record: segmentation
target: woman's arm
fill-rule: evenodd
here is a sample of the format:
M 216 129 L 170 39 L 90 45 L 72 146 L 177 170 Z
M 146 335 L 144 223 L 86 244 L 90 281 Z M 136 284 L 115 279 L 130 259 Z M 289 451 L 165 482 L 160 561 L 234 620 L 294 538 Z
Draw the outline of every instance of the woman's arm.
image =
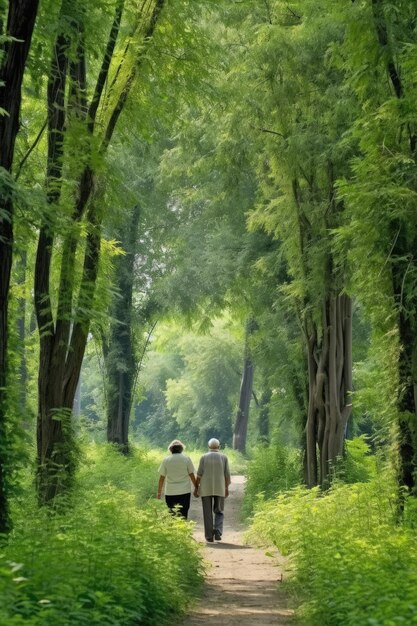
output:
M 161 499 L 162 490 L 165 479 L 165 476 L 161 475 L 160 474 L 159 483 L 158 481 L 157 499 Z
M 196 478 L 194 473 L 190 473 L 189 476 L 193 484 L 195 489 L 196 489 L 198 485 L 197 484 Z

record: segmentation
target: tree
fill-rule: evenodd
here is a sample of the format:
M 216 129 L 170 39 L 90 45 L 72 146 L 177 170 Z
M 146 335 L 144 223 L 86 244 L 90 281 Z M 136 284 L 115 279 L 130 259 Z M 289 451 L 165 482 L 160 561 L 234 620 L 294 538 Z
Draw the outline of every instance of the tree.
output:
M 8 458 L 9 450 L 7 432 L 7 379 L 8 365 L 7 357 L 8 345 L 8 307 L 13 249 L 14 196 L 16 192 L 12 171 L 16 139 L 19 128 L 22 83 L 29 51 L 38 8 L 38 0 L 21 0 L 8 3 L 6 25 L 3 21 L 4 15 L 0 16 L 1 49 L 0 54 L 0 184 L 0 533 L 9 529 L 8 486 L 7 467 L 10 462 Z
M 404 490 L 416 494 L 415 471 L 417 460 L 416 417 L 416 360 L 417 330 L 415 313 L 416 305 L 416 223 L 415 219 L 416 161 L 416 132 L 417 114 L 413 76 L 416 66 L 411 50 L 415 44 L 414 24 L 417 16 L 415 7 L 407 2 L 394 3 L 383 0 L 374 0 L 349 7 L 345 14 L 347 33 L 339 62 L 344 69 L 346 84 L 354 90 L 361 107 L 351 133 L 359 144 L 360 156 L 352 161 L 352 181 L 342 180 L 339 186 L 339 195 L 347 205 L 350 217 L 350 225 L 341 231 L 341 236 L 351 247 L 350 262 L 352 267 L 355 287 L 374 328 L 373 336 L 380 346 L 379 380 L 378 389 L 384 401 L 380 411 L 386 415 L 391 427 L 397 421 L 397 432 L 394 436 L 399 445 L 399 483 L 402 502 Z
M 105 351 L 107 382 L 107 440 L 118 445 L 123 452 L 128 452 L 129 417 L 132 405 L 132 394 L 136 376 L 137 364 L 132 334 L 133 330 L 133 294 L 135 247 L 141 210 L 139 204 L 135 204 L 130 214 L 130 219 L 125 222 L 125 230 L 120 239 L 124 245 L 124 254 L 117 258 L 115 262 L 116 284 L 117 292 L 113 300 L 109 338 Z
M 48 202 L 55 211 L 60 204 L 65 150 L 67 145 L 67 158 L 71 157 L 70 130 L 81 133 L 78 137 L 85 149 L 80 162 L 75 164 L 74 173 L 78 180 L 70 218 L 65 227 L 57 305 L 54 319 L 49 280 L 54 240 L 58 233 L 58 223 L 47 214 L 40 228 L 35 279 L 35 300 L 40 340 L 38 443 L 38 480 L 40 501 L 47 502 L 69 484 L 72 478 L 74 463 L 74 453 L 71 432 L 71 413 L 94 306 L 94 294 L 99 265 L 102 213 L 102 199 L 96 188 L 98 163 L 104 158 L 119 118 L 139 71 L 146 46 L 136 53 L 136 45 L 150 42 L 164 3 L 160 0 L 142 5 L 142 9 L 134 13 L 129 40 L 121 44 L 122 52 L 116 56 L 116 44 L 125 5 L 124 0 L 115 1 L 113 19 L 90 103 L 87 102 L 86 52 L 84 35 L 85 7 L 62 0 L 61 20 L 54 46 L 48 88 L 48 151 L 47 184 Z M 80 226 L 84 221 L 86 229 L 83 266 L 81 272 L 77 304 L 74 303 L 77 250 L 81 237 Z M 110 90 L 105 93 L 105 86 L 110 79 Z M 69 90 L 65 89 L 69 77 Z
M 253 319 L 246 322 L 245 335 L 244 359 L 239 398 L 239 403 L 234 426 L 233 439 L 233 448 L 243 453 L 246 451 L 246 442 L 249 417 L 250 405 L 253 389 L 254 365 L 250 347 L 250 340 L 251 336 L 257 327 L 256 323 Z
M 212 321 L 212 327 L 203 334 L 199 331 L 198 322 L 190 329 L 185 332 L 180 324 L 171 322 L 169 326 L 159 325 L 156 339 L 147 361 L 142 378 L 144 396 L 153 404 L 157 399 L 156 394 L 162 391 L 164 398 L 160 398 L 156 412 L 173 423 L 172 430 L 174 436 L 184 436 L 189 444 L 205 446 L 210 436 L 217 436 L 225 445 L 232 445 L 232 414 L 239 381 L 239 367 L 241 343 L 234 335 L 228 317 Z M 143 431 L 157 441 L 161 433 L 168 430 L 167 425 L 156 420 Z M 141 418 L 141 426 L 146 418 L 145 412 L 153 409 L 145 402 L 137 408 Z
M 347 421 L 351 411 L 350 393 L 352 389 L 351 317 L 351 299 L 344 293 L 346 284 L 344 263 L 336 258 L 329 233 L 343 221 L 344 204 L 336 200 L 335 185 L 337 178 L 347 170 L 343 150 L 335 147 L 335 140 L 347 127 L 347 119 L 340 114 L 338 108 L 348 114 L 348 103 L 342 97 L 342 74 L 332 66 L 320 62 L 328 49 L 343 37 L 343 26 L 338 20 L 328 21 L 327 7 L 319 7 L 312 3 L 297 3 L 290 9 L 284 2 L 269 3 L 270 11 L 257 14 L 257 36 L 247 61 L 251 74 L 262 85 L 251 129 L 266 139 L 256 139 L 259 149 L 259 205 L 250 218 L 252 228 L 262 228 L 281 241 L 288 266 L 289 281 L 281 286 L 282 294 L 291 299 L 303 333 L 308 375 L 308 406 L 305 424 L 307 483 L 327 485 L 333 465 L 342 454 Z

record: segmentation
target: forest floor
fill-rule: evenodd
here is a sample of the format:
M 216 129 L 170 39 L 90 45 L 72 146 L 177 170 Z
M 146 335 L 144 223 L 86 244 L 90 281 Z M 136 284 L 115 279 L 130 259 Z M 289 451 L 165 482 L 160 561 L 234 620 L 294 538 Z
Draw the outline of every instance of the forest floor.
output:
M 196 522 L 194 534 L 195 539 L 204 545 L 204 554 L 207 566 L 207 576 L 202 595 L 199 602 L 185 619 L 182 626 L 198 626 L 203 624 L 209 626 L 264 626 L 272 624 L 285 626 L 294 625 L 293 611 L 289 608 L 288 597 L 280 585 L 285 573 L 285 560 L 278 554 L 273 558 L 266 555 L 264 551 L 244 544 L 244 527 L 240 515 L 244 486 L 244 476 L 232 476 L 230 494 L 225 503 L 225 518 L 222 542 L 206 543 L 204 538 L 201 501 L 193 497 L 188 518 Z

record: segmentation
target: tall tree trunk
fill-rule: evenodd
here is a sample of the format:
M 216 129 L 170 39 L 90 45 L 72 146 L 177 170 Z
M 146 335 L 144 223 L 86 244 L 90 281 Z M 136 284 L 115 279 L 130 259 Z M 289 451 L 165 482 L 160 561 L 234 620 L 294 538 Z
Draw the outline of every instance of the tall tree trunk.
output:
M 25 415 L 27 407 L 27 390 L 28 374 L 26 354 L 25 344 L 26 340 L 26 298 L 24 295 L 19 297 L 18 304 L 18 308 L 17 329 L 19 341 L 19 382 L 20 386 L 19 393 L 19 404 L 22 414 Z M 16 267 L 18 275 L 17 280 L 19 285 L 24 286 L 26 278 L 27 252 L 23 251 L 19 257 Z
M 239 403 L 234 427 L 233 438 L 233 449 L 237 450 L 243 453 L 246 451 L 246 444 L 250 405 L 252 394 L 254 371 L 254 366 L 249 345 L 250 337 L 256 328 L 256 322 L 253 320 L 249 320 L 246 325 L 245 332 L 245 338 L 244 359 L 239 398 Z
M 407 283 L 411 276 L 415 276 L 416 266 L 415 257 L 417 246 L 414 224 L 410 226 L 398 220 L 391 225 L 395 243 L 392 253 L 392 271 L 393 289 L 398 309 L 398 325 L 400 345 L 400 352 L 398 365 L 399 381 L 399 391 L 397 404 L 399 415 L 399 507 L 403 509 L 404 499 L 404 488 L 417 497 L 416 481 L 417 447 L 417 324 L 414 320 L 417 303 L 415 295 L 415 283 L 410 284 L 407 295 Z M 374 24 L 377 40 L 383 55 L 388 77 L 397 99 L 402 100 L 405 95 L 405 89 L 392 47 L 383 0 L 372 0 L 372 8 Z M 406 129 L 408 136 L 409 154 L 417 163 L 417 140 L 415 123 L 408 123 Z M 402 301 L 405 297 L 408 301 L 408 312 Z
M 399 389 L 397 402 L 399 419 L 399 453 L 398 482 L 400 487 L 399 494 L 399 509 L 403 510 L 405 491 L 417 496 L 416 481 L 417 453 L 417 410 L 415 389 L 417 385 L 417 326 L 414 313 L 417 302 L 415 297 L 414 272 L 410 272 L 411 257 L 409 238 L 406 233 L 406 225 L 402 223 L 396 223 L 392 225 L 392 231 L 396 230 L 396 243 L 393 250 L 392 273 L 394 297 L 398 308 L 398 322 L 400 349 L 398 366 L 399 376 Z M 417 240 L 414 239 L 414 249 L 417 249 Z M 406 298 L 408 303 L 402 302 Z
M 38 383 L 37 456 L 37 471 L 39 499 L 41 503 L 51 500 L 68 482 L 72 466 L 64 461 L 69 451 L 66 447 L 66 435 L 70 429 L 70 415 L 68 409 L 63 411 L 62 396 L 62 380 L 64 363 L 58 352 L 50 292 L 50 274 L 54 236 L 54 225 L 48 216 L 41 225 L 39 235 L 35 267 L 35 308 L 39 332 L 40 348 Z M 48 145 L 46 179 L 46 189 L 48 205 L 57 207 L 60 200 L 64 151 L 64 133 L 66 118 L 65 96 L 67 81 L 69 39 L 63 30 L 57 34 L 53 50 L 47 93 L 48 125 Z M 62 2 L 61 9 L 62 21 L 69 10 L 68 0 Z
M 352 310 L 350 297 L 343 295 L 329 297 L 323 307 L 321 340 L 314 325 L 311 333 L 308 348 L 309 374 L 309 400 L 306 430 L 307 465 L 307 483 L 310 487 L 319 484 L 325 488 L 330 484 L 331 472 L 338 458 L 342 456 L 347 422 L 351 413 L 352 369 Z
M 54 229 L 45 225 L 39 235 L 35 288 L 41 345 L 39 377 L 38 452 L 38 490 L 40 502 L 48 502 L 69 485 L 74 468 L 74 450 L 71 415 L 89 330 L 100 257 L 102 205 L 94 195 L 95 172 L 92 159 L 86 159 L 87 163 L 81 173 L 72 218 L 74 228 L 70 228 L 64 240 L 56 319 L 55 325 L 52 313 L 49 280 Z M 92 139 L 96 116 L 105 88 L 123 11 L 124 0 L 119 0 L 115 7 L 114 17 L 92 101 L 89 108 L 85 100 L 85 59 L 82 24 L 78 27 L 79 39 L 73 43 L 78 52 L 78 60 L 63 68 L 59 54 L 54 55 L 57 60 L 57 71 L 52 73 L 51 89 L 48 93 L 48 102 L 52 102 L 53 86 L 57 87 L 54 92 L 58 102 L 65 92 L 63 78 L 69 70 L 72 81 L 67 104 L 55 107 L 57 116 L 62 110 L 70 122 L 75 116 L 79 122 L 84 121 L 86 132 Z M 99 152 L 104 156 L 146 51 L 146 45 L 127 76 L 118 98 L 112 99 L 107 124 L 103 131 Z M 144 27 L 142 34 L 146 44 L 153 34 L 164 0 L 155 0 L 149 4 L 144 2 L 137 19 Z M 87 228 L 84 251 L 84 262 L 81 282 L 76 303 L 74 282 L 76 253 L 80 242 L 78 224 L 84 218 Z M 58 188 L 62 173 L 63 155 L 58 156 L 58 149 L 64 145 L 62 141 L 55 143 L 53 152 L 48 153 L 50 180 L 55 182 L 54 189 Z M 58 117 L 54 119 L 51 107 L 50 145 L 54 144 L 54 136 L 64 130 Z M 65 35 L 59 35 L 55 52 L 62 52 L 66 60 Z M 71 1 L 65 0 L 62 5 L 64 18 L 71 14 Z M 57 123 L 56 133 L 51 132 L 53 122 Z
M 0 113 L 0 168 L 11 174 L 14 155 L 16 137 L 18 132 L 21 101 L 21 87 L 37 13 L 39 0 L 16 0 L 9 3 L 6 31 L 8 40 L 3 44 L 0 72 L 0 108 L 7 113 Z M 8 531 L 10 524 L 8 497 L 8 486 L 7 468 L 10 454 L 6 431 L 7 403 L 7 374 L 8 364 L 7 360 L 8 340 L 8 306 L 13 248 L 13 181 L 11 176 L 4 178 L 8 181 L 0 190 L 0 533 Z
M 107 440 L 118 445 L 125 454 L 128 450 L 128 438 L 130 414 L 132 403 L 132 396 L 137 363 L 133 342 L 133 330 L 132 326 L 133 306 L 132 302 L 134 278 L 134 263 L 140 213 L 140 208 L 137 204 L 132 211 L 131 218 L 121 239 L 126 254 L 117 258 L 115 270 L 117 293 L 114 298 L 111 316 L 110 341 L 107 347 L 106 353 L 108 401 L 107 412 Z
M 312 487 L 318 484 L 318 455 L 317 443 L 319 424 L 323 421 L 319 419 L 322 411 L 322 406 L 318 407 L 316 399 L 317 397 L 316 386 L 318 382 L 317 372 L 318 368 L 315 355 L 317 340 L 317 332 L 315 324 L 313 324 L 310 332 L 306 332 L 307 339 L 308 371 L 308 392 L 309 390 L 305 441 L 306 453 L 306 467 L 307 479 L 306 483 L 308 487 Z M 322 351 L 326 349 L 325 346 L 321 346 Z M 322 374 L 319 379 L 322 383 Z

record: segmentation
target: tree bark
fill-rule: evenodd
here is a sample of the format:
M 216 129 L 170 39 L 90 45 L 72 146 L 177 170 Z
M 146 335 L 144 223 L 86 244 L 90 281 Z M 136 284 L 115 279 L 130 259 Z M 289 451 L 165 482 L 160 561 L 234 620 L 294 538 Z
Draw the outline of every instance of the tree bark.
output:
M 352 390 L 352 311 L 350 298 L 343 294 L 338 296 L 332 296 L 327 299 L 323 307 L 321 324 L 323 329 L 319 340 L 316 327 L 312 325 L 308 349 L 309 377 L 309 394 L 308 415 L 306 429 L 307 469 L 307 485 L 311 487 L 319 484 L 326 489 L 331 481 L 331 474 L 338 460 L 342 456 L 347 424 L 352 408 L 350 394 Z
M 249 320 L 246 325 L 245 334 L 245 343 L 244 360 L 239 399 L 239 404 L 234 427 L 233 438 L 233 448 L 243 453 L 246 451 L 246 444 L 250 405 L 252 394 L 254 371 L 254 366 L 250 350 L 249 343 L 250 337 L 256 328 L 256 322 Z
M 410 311 L 411 306 L 415 309 L 417 305 L 416 298 L 407 296 L 406 292 L 414 294 L 413 278 L 409 277 L 412 284 L 408 284 L 407 276 L 412 259 L 410 255 L 408 239 L 405 224 L 394 224 L 393 231 L 398 225 L 396 244 L 393 251 L 392 274 L 394 296 L 398 310 L 398 323 L 400 350 L 398 363 L 399 381 L 399 389 L 397 402 L 399 418 L 399 457 L 398 480 L 400 488 L 399 493 L 399 507 L 401 512 L 404 505 L 404 488 L 409 494 L 417 495 L 415 470 L 417 465 L 417 409 L 415 391 L 417 383 L 417 325 L 414 319 L 414 311 Z M 410 299 L 406 305 L 404 302 L 404 298 Z
M 118 257 L 115 269 L 117 294 L 114 299 L 111 315 L 110 341 L 106 351 L 107 386 L 108 390 L 107 423 L 107 440 L 112 443 L 117 444 L 123 453 L 127 453 L 129 445 L 128 440 L 130 414 L 132 403 L 132 396 L 137 364 L 133 341 L 133 330 L 132 326 L 133 312 L 134 261 L 140 215 L 140 206 L 136 205 L 133 210 L 125 232 L 120 236 L 126 255 Z
M 22 415 L 26 415 L 27 405 L 27 391 L 28 373 L 25 344 L 26 342 L 26 319 L 27 301 L 24 295 L 18 298 L 18 310 L 17 329 L 19 341 L 19 382 L 20 386 L 19 393 L 19 404 Z M 19 256 L 16 266 L 18 276 L 17 278 L 18 284 L 24 286 L 26 281 L 27 253 L 25 249 Z
M 64 409 L 62 401 L 62 381 L 64 361 L 60 358 L 56 343 L 56 335 L 50 293 L 50 274 L 54 236 L 54 225 L 48 216 L 41 225 L 39 235 L 35 267 L 35 306 L 40 342 L 40 355 L 38 379 L 37 459 L 37 474 L 39 501 L 43 503 L 53 499 L 69 482 L 72 464 L 65 461 L 70 453 L 67 435 L 71 428 L 69 411 Z M 64 132 L 66 121 L 65 95 L 67 79 L 69 39 L 64 32 L 58 32 L 53 51 L 47 91 L 48 131 L 48 144 L 46 178 L 47 203 L 51 206 L 58 206 L 61 194 L 62 174 L 64 151 Z M 66 15 L 69 10 L 68 3 L 62 2 L 61 14 Z
M 16 0 L 9 3 L 6 31 L 8 39 L 4 44 L 2 52 L 3 56 L 0 68 L 0 168 L 5 170 L 7 183 L 0 191 L 0 361 L 0 532 L 7 532 L 10 526 L 10 519 L 8 501 L 8 484 L 7 469 L 9 462 L 9 448 L 6 431 L 7 407 L 7 373 L 8 363 L 7 359 L 8 341 L 8 307 L 13 248 L 13 221 L 14 217 L 13 196 L 13 181 L 11 175 L 14 155 L 16 137 L 18 132 L 21 101 L 21 88 L 38 8 L 39 0 Z

